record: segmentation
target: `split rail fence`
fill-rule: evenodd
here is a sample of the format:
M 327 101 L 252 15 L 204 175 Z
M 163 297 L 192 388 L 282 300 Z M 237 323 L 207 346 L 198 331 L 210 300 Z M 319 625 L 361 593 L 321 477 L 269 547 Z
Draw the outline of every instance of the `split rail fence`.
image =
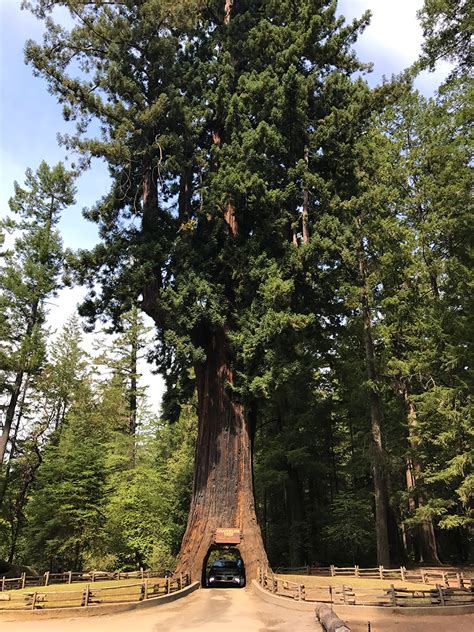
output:
M 168 594 L 181 590 L 192 583 L 189 573 L 179 575 L 174 578 L 169 577 L 160 579 L 153 577 L 147 577 L 145 572 L 143 581 L 117 586 L 111 586 L 101 587 L 95 583 L 89 583 L 83 588 L 74 590 L 74 588 L 58 591 L 43 591 L 39 590 L 27 591 L 0 592 L 0 610 L 27 610 L 74 607 L 86 607 L 101 604 L 133 603 Z M 128 580 L 133 573 L 128 573 Z
M 324 577 L 352 577 L 370 579 L 391 580 L 393 581 L 399 579 L 404 582 L 428 584 L 440 584 L 446 588 L 452 587 L 463 588 L 470 585 L 472 577 L 466 577 L 464 572 L 454 568 L 439 569 L 440 567 L 409 569 L 403 566 L 395 568 L 387 568 L 383 566 L 364 568 L 358 566 L 350 567 L 338 567 L 332 565 L 328 567 L 315 567 L 307 566 L 290 568 L 284 567 L 275 569 L 276 573 L 281 574 L 304 575 Z M 468 573 L 474 576 L 474 569 Z
M 344 584 L 336 586 L 313 586 L 286 580 L 271 572 L 259 570 L 259 583 L 264 589 L 277 595 L 301 601 L 363 606 L 408 607 L 433 606 L 449 606 L 474 605 L 474 583 L 469 579 L 470 587 L 460 588 L 447 588 L 440 585 L 430 589 L 413 589 L 392 585 L 386 588 L 369 588 Z
M 47 586 L 55 584 L 71 584 L 79 582 L 94 582 L 117 580 L 140 579 L 163 578 L 165 574 L 163 571 L 146 571 L 142 570 L 129 572 L 117 571 L 112 572 L 102 571 L 78 572 L 67 571 L 60 573 L 54 573 L 46 572 L 42 575 L 28 575 L 24 572 L 20 577 L 14 578 L 8 578 L 4 576 L 0 580 L 0 592 L 11 590 L 21 589 L 32 586 Z

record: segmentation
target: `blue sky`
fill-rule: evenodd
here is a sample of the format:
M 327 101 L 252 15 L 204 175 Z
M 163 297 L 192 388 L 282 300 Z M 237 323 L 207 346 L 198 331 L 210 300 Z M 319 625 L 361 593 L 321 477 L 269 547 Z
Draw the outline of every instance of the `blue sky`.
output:
M 44 81 L 34 77 L 31 70 L 23 61 L 23 46 L 28 38 L 40 40 L 43 26 L 28 12 L 20 10 L 20 0 L 0 0 L 0 216 L 8 212 L 8 200 L 12 193 L 14 179 L 22 183 L 25 170 L 29 167 L 36 169 L 43 158 L 51 165 L 66 158 L 64 148 L 58 146 L 56 134 L 71 130 L 62 119 L 61 108 L 47 91 Z M 388 77 L 408 67 L 418 56 L 422 39 L 421 31 L 415 13 L 423 5 L 423 0 L 339 0 L 339 12 L 349 19 L 359 16 L 368 8 L 373 12 L 372 22 L 355 46 L 361 60 L 374 63 L 374 72 L 367 78 L 372 85 L 379 83 L 384 75 Z M 71 248 L 89 248 L 98 240 L 96 227 L 82 218 L 81 209 L 92 204 L 108 191 L 108 175 L 104 165 L 96 160 L 92 168 L 78 180 L 77 205 L 64 215 L 60 226 L 65 245 Z M 84 293 L 81 287 L 61 292 L 50 311 L 50 325 L 58 329 L 75 309 L 76 303 L 82 299 Z M 426 95 L 431 95 L 448 71 L 445 65 L 432 75 L 427 73 L 418 79 L 417 86 Z M 163 386 L 160 380 L 147 372 L 146 380 L 153 386 L 152 400 L 158 405 Z

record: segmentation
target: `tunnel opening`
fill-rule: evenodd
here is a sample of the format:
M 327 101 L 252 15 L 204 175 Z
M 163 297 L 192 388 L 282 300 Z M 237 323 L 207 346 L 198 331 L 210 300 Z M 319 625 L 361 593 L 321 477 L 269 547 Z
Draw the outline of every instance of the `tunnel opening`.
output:
M 233 546 L 217 545 L 213 545 L 209 550 L 204 560 L 201 585 L 206 588 L 241 588 L 245 587 L 245 567 L 239 549 Z

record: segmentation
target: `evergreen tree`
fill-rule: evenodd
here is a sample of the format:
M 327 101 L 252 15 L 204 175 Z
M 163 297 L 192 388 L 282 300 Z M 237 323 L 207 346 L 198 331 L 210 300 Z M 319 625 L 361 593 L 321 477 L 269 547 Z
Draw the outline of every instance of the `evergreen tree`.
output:
M 14 250 L 5 253 L 0 271 L 0 287 L 2 294 L 0 305 L 2 319 L 5 324 L 6 336 L 2 341 L 1 366 L 5 376 L 2 380 L 4 387 L 4 412 L 0 442 L 0 464 L 4 459 L 22 392 L 26 388 L 28 377 L 38 372 L 44 360 L 44 334 L 42 326 L 45 318 L 45 300 L 54 294 L 60 285 L 59 276 L 62 270 L 63 252 L 57 226 L 62 211 L 74 202 L 73 174 L 67 171 L 61 163 L 51 168 L 43 161 L 35 174 L 27 169 L 25 189 L 15 182 L 15 194 L 9 202 L 10 209 L 19 219 L 7 219 L 2 222 L 2 228 L 16 233 Z
M 350 120 L 351 105 L 364 99 L 363 82 L 352 83 L 351 74 L 364 68 L 349 49 L 368 17 L 347 25 L 335 16 L 335 2 L 308 0 L 297 5 L 291 2 L 192 2 L 174 5 L 146 0 L 137 3 L 85 4 L 71 0 L 62 2 L 77 20 L 70 33 L 48 20 L 44 45 L 28 44 L 27 57 L 64 104 L 66 117 L 80 117 L 78 135 L 65 140 L 88 157 L 97 156 L 107 159 L 113 179 L 112 192 L 87 214 L 99 223 L 103 244 L 81 257 L 81 278 L 101 285 L 101 294 L 92 293 L 84 308 L 91 316 L 104 311 L 116 318 L 140 296 L 142 308 L 155 320 L 163 345 L 164 365 L 171 356 L 186 373 L 191 365 L 196 375 L 199 425 L 193 499 L 181 553 L 181 565 L 199 575 L 216 527 L 233 526 L 243 530 L 241 549 L 249 578 L 267 561 L 255 516 L 252 485 L 251 448 L 254 430 L 249 413 L 254 402 L 243 369 L 242 324 L 251 313 L 268 278 L 276 271 L 289 293 L 298 291 L 294 282 L 295 248 L 301 230 L 303 242 L 307 242 L 337 154 L 341 158 L 342 144 L 335 128 Z M 289 305 L 282 321 L 261 334 L 273 337 L 303 326 L 307 315 Z M 87 119 L 98 118 L 104 131 L 103 139 L 89 139 L 84 133 Z M 51 3 L 41 0 L 29 3 L 41 18 L 49 14 Z M 83 77 L 71 78 L 68 65 L 78 61 Z
M 94 393 L 90 379 L 87 375 L 76 390 L 74 400 L 65 418 L 59 441 L 49 443 L 45 450 L 27 510 L 28 527 L 26 532 L 27 546 L 25 555 L 31 562 L 52 570 L 65 569 L 80 570 L 87 553 L 102 549 L 104 518 L 103 512 L 106 474 L 105 461 L 107 453 L 105 449 L 108 431 L 101 418 L 100 403 Z
M 419 62 L 420 68 L 427 67 L 433 70 L 437 61 L 444 59 L 454 63 L 455 67 L 454 74 L 469 74 L 472 62 L 472 23 L 471 8 L 468 0 L 425 0 L 423 7 L 418 13 L 420 19 L 424 37 L 423 52 Z

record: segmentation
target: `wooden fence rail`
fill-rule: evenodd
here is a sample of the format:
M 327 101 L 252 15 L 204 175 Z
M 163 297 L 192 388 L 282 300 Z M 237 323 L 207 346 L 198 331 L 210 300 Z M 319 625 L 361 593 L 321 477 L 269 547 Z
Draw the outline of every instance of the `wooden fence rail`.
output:
M 145 600 L 162 595 L 171 594 L 191 584 L 191 577 L 188 573 L 179 575 L 174 578 L 169 577 L 159 579 L 152 577 L 145 577 L 140 582 L 118 586 L 101 587 L 96 584 L 89 583 L 82 589 L 74 589 L 57 592 L 36 590 L 29 592 L 6 592 L 0 593 L 0 610 L 25 610 L 77 607 L 86 607 L 98 604 L 135 602 Z
M 387 588 L 375 588 L 349 585 L 345 583 L 337 586 L 312 586 L 290 581 L 276 575 L 271 571 L 263 571 L 259 568 L 258 581 L 263 588 L 275 594 L 301 601 L 329 603 L 333 604 L 398 607 L 474 605 L 474 586 L 459 588 L 452 588 L 438 585 L 434 588 L 411 589 L 403 587 L 397 587 L 393 584 Z
M 464 572 L 454 569 L 427 568 L 409 569 L 403 566 L 395 568 L 386 568 L 383 566 L 368 568 L 363 568 L 358 566 L 350 567 L 339 567 L 332 565 L 328 567 L 314 567 L 308 566 L 291 568 L 287 567 L 278 568 L 274 571 L 280 574 L 306 575 L 340 577 L 359 577 L 369 579 L 394 580 L 397 579 L 408 582 L 428 584 L 442 584 L 444 588 L 455 587 L 462 588 L 472 586 L 472 577 L 466 577 Z M 474 576 L 474 570 L 469 573 Z
M 10 578 L 2 577 L 0 580 L 0 592 L 7 590 L 23 588 L 31 586 L 47 586 L 55 584 L 71 584 L 79 582 L 98 582 L 103 581 L 136 579 L 147 579 L 163 577 L 164 571 L 148 571 L 142 570 L 129 572 L 117 571 L 110 572 L 104 571 L 76 572 L 68 571 L 60 573 L 54 573 L 46 572 L 42 575 L 29 576 L 24 573 L 19 578 Z

